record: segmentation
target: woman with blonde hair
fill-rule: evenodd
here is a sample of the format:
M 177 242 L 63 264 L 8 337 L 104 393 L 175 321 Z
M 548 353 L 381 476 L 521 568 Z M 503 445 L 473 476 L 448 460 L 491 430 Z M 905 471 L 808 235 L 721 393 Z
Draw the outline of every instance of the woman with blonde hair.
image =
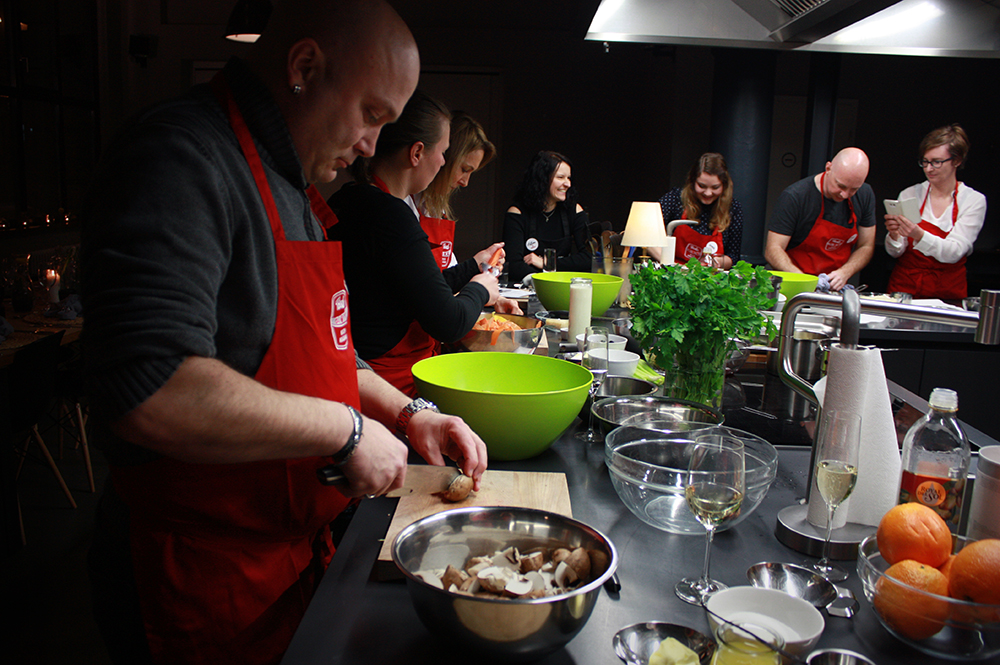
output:
M 885 247 L 889 255 L 897 259 L 889 280 L 888 291 L 909 293 L 916 297 L 959 300 L 967 296 L 966 260 L 984 223 L 987 205 L 985 196 L 957 179 L 957 170 L 965 165 L 970 145 L 965 131 L 957 123 L 932 130 L 920 143 L 918 164 L 924 172 L 926 180 L 899 193 L 899 200 L 916 199 L 920 202 L 920 220 L 910 220 L 901 215 L 885 215 L 886 229 Z
M 740 203 L 733 198 L 733 184 L 724 157 L 718 153 L 704 153 L 690 169 L 683 187 L 670 190 L 659 200 L 665 225 L 674 220 L 698 220 L 694 225 L 677 225 L 673 233 L 677 240 L 674 260 L 678 263 L 685 263 L 691 258 L 701 256 L 707 248 L 720 268 L 729 269 L 741 256 L 743 216 Z M 648 253 L 656 260 L 662 262 L 661 248 L 647 248 Z
M 445 163 L 445 152 L 449 146 L 450 112 L 439 102 L 418 90 L 409 100 L 398 119 L 381 130 L 373 158 L 356 160 L 351 169 L 356 181 L 345 185 L 330 197 L 329 204 L 340 221 L 328 230 L 329 239 L 342 241 L 344 271 L 350 297 L 352 335 L 357 353 L 380 375 L 404 393 L 417 397 L 411 369 L 417 361 L 439 353 L 439 342 L 455 342 L 471 330 L 485 306 L 494 304 L 498 295 L 498 277 L 480 269 L 476 259 L 469 259 L 443 275 L 426 233 L 422 229 L 411 197 L 426 189 Z

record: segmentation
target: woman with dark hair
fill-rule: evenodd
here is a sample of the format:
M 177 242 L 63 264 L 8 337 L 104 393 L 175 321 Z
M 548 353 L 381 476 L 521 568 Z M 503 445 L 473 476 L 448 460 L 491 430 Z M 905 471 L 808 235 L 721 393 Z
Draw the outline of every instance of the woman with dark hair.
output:
M 411 196 L 426 189 L 445 162 L 445 152 L 449 145 L 450 114 L 442 104 L 418 90 L 408 101 L 398 120 L 382 129 L 372 158 L 357 160 L 351 168 L 356 182 L 346 184 L 328 200 L 339 221 L 327 231 L 330 239 L 343 242 L 344 272 L 350 295 L 352 336 L 358 353 L 382 377 L 410 396 L 416 396 L 411 369 L 413 364 L 438 352 L 440 342 L 455 342 L 471 330 L 485 306 L 495 303 L 498 295 L 497 276 L 481 271 L 476 259 L 469 259 L 443 274 L 433 254 L 427 235 L 421 228 Z
M 707 248 L 720 268 L 728 269 L 741 258 L 743 216 L 740 203 L 733 198 L 733 184 L 724 157 L 718 153 L 704 153 L 690 169 L 683 187 L 670 190 L 659 200 L 665 224 L 678 219 L 697 220 L 697 224 L 675 226 L 674 234 L 677 240 L 674 262 L 685 263 L 691 258 L 701 256 Z M 663 261 L 662 248 L 647 248 L 648 253 L 657 261 Z
M 959 125 L 953 124 L 930 131 L 919 146 L 919 163 L 926 177 L 925 182 L 907 188 L 899 193 L 899 200 L 916 199 L 920 201 L 920 220 L 910 220 L 901 215 L 885 215 L 886 229 L 885 248 L 889 254 L 897 259 L 889 280 L 888 291 L 909 293 L 917 297 L 957 300 L 967 297 L 966 260 L 983 225 L 987 207 L 986 196 L 957 180 L 957 170 L 965 165 L 970 146 L 966 133 Z
M 506 211 L 503 234 L 504 246 L 509 252 L 508 270 L 512 282 L 521 281 L 526 275 L 543 269 L 543 249 L 556 249 L 557 266 L 560 271 L 590 272 L 591 266 L 588 227 L 588 215 L 576 201 L 576 193 L 571 184 L 571 163 L 563 156 L 553 151 L 541 151 L 533 158 L 520 183 L 514 197 L 514 204 Z

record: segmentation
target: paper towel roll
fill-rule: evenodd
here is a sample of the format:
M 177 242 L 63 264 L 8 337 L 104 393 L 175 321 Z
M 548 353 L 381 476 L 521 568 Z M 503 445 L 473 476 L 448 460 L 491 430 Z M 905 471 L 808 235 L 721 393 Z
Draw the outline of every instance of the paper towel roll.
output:
M 897 503 L 901 461 L 886 379 L 879 349 L 870 347 L 845 348 L 834 344 L 829 353 L 827 376 L 816 383 L 814 389 L 822 407 L 857 412 L 862 416 L 858 480 L 852 496 L 838 509 L 833 528 L 838 528 L 848 521 L 858 524 L 877 526 L 883 515 Z M 810 490 L 807 520 L 822 529 L 826 524 L 826 507 L 818 491 Z

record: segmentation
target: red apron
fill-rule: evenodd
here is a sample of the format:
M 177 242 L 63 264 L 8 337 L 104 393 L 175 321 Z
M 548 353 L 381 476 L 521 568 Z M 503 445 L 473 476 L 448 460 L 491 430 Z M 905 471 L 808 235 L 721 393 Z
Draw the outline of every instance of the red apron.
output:
M 674 228 L 673 235 L 677 238 L 675 254 L 675 263 L 685 264 L 690 258 L 700 258 L 708 242 L 715 242 L 717 247 L 714 256 L 722 256 L 724 252 L 722 232 L 716 231 L 709 235 L 704 235 L 694 230 L 692 226 L 686 225 L 678 225 Z M 681 219 L 687 219 L 686 210 L 682 212 Z
M 328 525 L 349 502 L 340 492 L 319 483 L 315 471 L 329 462 L 329 458 L 314 457 L 238 464 L 192 464 L 166 458 L 138 466 L 111 469 L 116 489 L 129 505 L 131 547 L 136 582 L 150 649 L 156 663 L 277 663 L 290 642 L 332 551 Z M 360 406 L 354 351 L 351 340 L 340 243 L 287 241 L 265 173 L 250 133 L 221 75 L 214 82 L 262 196 L 274 236 L 279 290 L 274 334 L 255 379 L 273 388 Z M 337 220 L 313 186 L 309 198 L 324 228 Z
M 913 238 L 907 238 L 907 250 L 897 260 L 889 280 L 888 291 L 909 293 L 916 297 L 958 300 L 967 297 L 966 260 L 964 256 L 953 264 L 943 263 L 914 249 Z M 945 239 L 949 234 L 930 222 L 921 219 L 919 226 L 926 232 Z M 952 218 L 953 230 L 958 216 L 958 207 L 957 200 L 958 184 L 956 181 Z M 929 186 L 920 210 L 921 216 L 927 203 L 930 191 Z
M 420 226 L 428 236 L 432 252 L 439 267 L 442 271 L 449 267 L 452 259 L 455 230 L 455 221 L 442 218 L 436 218 L 420 215 Z
M 857 239 L 857 218 L 850 197 L 847 201 L 850 211 L 850 225 L 846 228 L 827 220 L 823 217 L 825 209 L 825 197 L 823 193 L 825 171 L 821 176 L 820 188 L 821 200 L 821 210 L 808 236 L 803 242 L 787 252 L 792 261 L 806 274 L 817 275 L 831 272 L 843 266 L 849 259 Z
M 440 343 L 423 330 L 418 321 L 412 320 L 404 337 L 391 349 L 380 357 L 366 360 L 375 372 L 399 390 L 412 397 L 418 396 L 412 374 L 412 366 L 418 361 L 437 355 L 440 351 Z M 372 182 L 383 191 L 391 194 L 383 181 L 375 176 Z M 442 268 L 443 255 L 435 254 L 435 259 Z M 434 238 L 428 231 L 433 251 Z M 454 233 L 454 222 L 451 221 L 451 232 Z M 427 231 L 421 219 L 421 226 Z

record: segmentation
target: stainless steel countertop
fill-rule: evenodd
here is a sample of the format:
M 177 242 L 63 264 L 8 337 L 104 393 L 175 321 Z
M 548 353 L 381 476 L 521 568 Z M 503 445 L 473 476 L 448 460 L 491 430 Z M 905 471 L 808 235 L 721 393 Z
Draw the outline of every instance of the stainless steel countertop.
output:
M 559 472 L 566 473 L 575 517 L 605 533 L 618 547 L 621 593 L 614 596 L 602 591 L 593 613 L 583 630 L 564 648 L 537 662 L 545 664 L 618 663 L 612 649 L 612 636 L 623 626 L 652 619 L 685 625 L 708 634 L 708 622 L 703 611 L 677 599 L 672 586 L 683 576 L 700 573 L 704 549 L 704 538 L 667 534 L 638 520 L 619 499 L 608 478 L 601 445 L 586 445 L 572 437 L 580 424 L 578 420 L 548 451 L 527 461 L 490 464 L 495 469 Z M 467 663 L 471 656 L 432 636 L 417 617 L 403 582 L 374 581 L 371 574 L 397 500 L 381 498 L 362 501 L 282 663 L 286 664 L 332 663 L 359 664 L 403 662 L 414 664 Z M 780 446 L 778 476 L 758 510 L 743 523 L 716 536 L 712 556 L 713 576 L 731 586 L 748 584 L 744 571 L 759 561 L 800 562 L 806 557 L 782 545 L 774 535 L 777 512 L 804 497 L 810 448 L 802 446 Z M 901 643 L 883 629 L 864 599 L 859 577 L 853 570 L 847 584 L 861 600 L 861 608 L 853 619 L 826 617 L 826 628 L 817 648 L 840 647 L 863 653 L 880 665 L 947 662 L 935 660 Z

